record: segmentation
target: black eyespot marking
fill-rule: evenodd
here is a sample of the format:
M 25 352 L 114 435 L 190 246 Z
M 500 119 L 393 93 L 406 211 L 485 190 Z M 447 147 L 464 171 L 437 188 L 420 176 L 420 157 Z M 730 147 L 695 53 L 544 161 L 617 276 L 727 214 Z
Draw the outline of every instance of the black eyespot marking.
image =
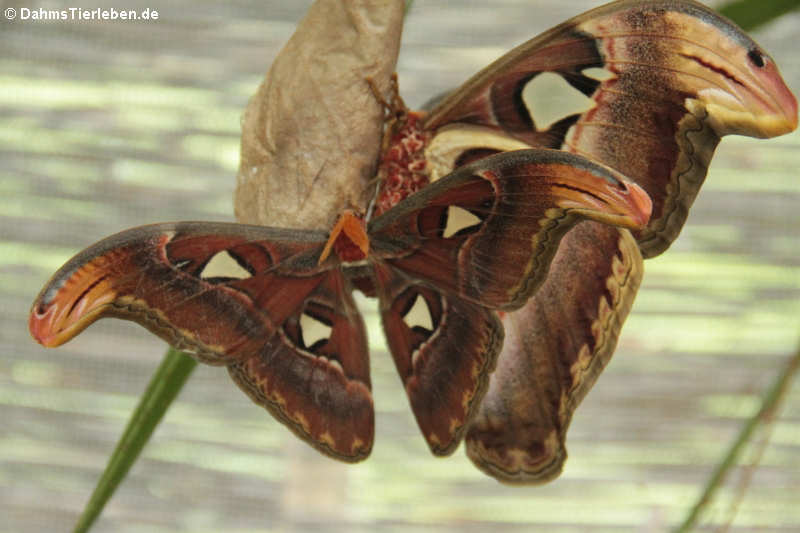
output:
M 766 62 L 765 58 L 762 53 L 755 49 L 751 49 L 748 53 L 748 57 L 751 63 L 758 68 L 762 68 L 765 66 Z

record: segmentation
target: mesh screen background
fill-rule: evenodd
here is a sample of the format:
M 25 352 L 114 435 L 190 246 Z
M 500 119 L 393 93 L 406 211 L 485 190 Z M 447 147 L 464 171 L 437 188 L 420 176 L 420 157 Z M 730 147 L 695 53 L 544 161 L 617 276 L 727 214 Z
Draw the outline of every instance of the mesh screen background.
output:
M 561 479 L 544 487 L 516 488 L 500 485 L 472 467 L 461 449 L 445 460 L 432 457 L 417 430 L 381 335 L 374 302 L 361 299 L 370 331 L 377 428 L 373 455 L 361 465 L 341 465 L 315 453 L 241 393 L 222 369 L 200 365 L 96 525 L 97 532 L 309 531 L 662 531 L 682 517 L 733 437 L 797 343 L 800 287 L 800 186 L 797 181 L 800 139 L 797 133 L 769 141 L 725 138 L 682 235 L 666 255 L 646 263 L 644 283 L 622 335 L 614 360 L 575 415 L 568 439 L 570 458 Z M 104 320 L 58 350 L 44 350 L 26 332 L 29 306 L 48 276 L 75 252 L 109 234 L 137 225 L 168 220 L 231 220 L 242 109 L 309 2 L 156 2 L 129 0 L 117 9 L 157 9 L 158 22 L 0 22 L 0 411 L 0 533 L 70 530 L 93 488 L 135 404 L 165 350 L 163 343 L 134 324 Z M 506 50 L 599 1 L 509 1 L 416 2 L 407 19 L 398 69 L 402 94 L 411 108 L 458 84 Z M 732 531 L 796 531 L 800 526 L 800 391 L 795 387 L 788 397 Z M 791 87 L 800 89 L 800 59 L 796 52 L 797 13 L 754 34 L 774 57 Z M 54 2 L 2 2 L 2 8 L 62 8 Z M 75 2 L 69 6 L 92 8 L 97 4 Z

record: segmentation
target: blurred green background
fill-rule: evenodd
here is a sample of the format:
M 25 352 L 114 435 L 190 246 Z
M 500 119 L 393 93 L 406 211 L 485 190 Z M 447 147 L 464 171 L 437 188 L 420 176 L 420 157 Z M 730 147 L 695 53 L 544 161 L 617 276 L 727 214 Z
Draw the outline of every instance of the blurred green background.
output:
M 794 349 L 800 333 L 800 182 L 800 134 L 767 141 L 725 138 L 682 236 L 664 256 L 646 263 L 644 282 L 611 364 L 576 414 L 567 442 L 570 455 L 563 477 L 543 487 L 505 488 L 473 468 L 460 449 L 448 459 L 432 458 L 416 427 L 377 324 L 374 301 L 360 300 L 369 324 L 377 415 L 376 445 L 370 459 L 356 466 L 336 463 L 312 451 L 239 391 L 221 368 L 199 367 L 97 524 L 97 532 L 439 531 L 662 532 L 682 518 L 744 420 L 757 409 L 759 395 Z M 232 220 L 232 197 L 238 160 L 240 117 L 247 100 L 310 2 L 207 2 L 130 0 L 116 9 L 157 9 L 158 22 L 53 22 L 0 20 L 0 404 L 0 532 L 68 531 L 80 513 L 140 394 L 165 351 L 163 343 L 134 324 L 105 320 L 57 351 L 40 348 L 27 334 L 27 314 L 32 300 L 52 272 L 77 251 L 107 235 L 135 225 L 168 220 Z M 418 2 L 408 15 L 398 70 L 402 95 L 412 108 L 459 83 L 511 47 L 600 2 L 584 0 Z M 800 532 L 800 389 L 796 386 L 788 397 L 731 531 Z M 755 32 L 756 39 L 773 55 L 791 88 L 800 90 L 800 57 L 795 53 L 800 16 L 794 12 Z M 711 523 L 725 522 L 725 505 L 736 488 L 736 477 L 726 487 Z M 51 2 L 11 2 L 1 7 L 60 8 Z M 77 1 L 70 6 L 98 7 Z

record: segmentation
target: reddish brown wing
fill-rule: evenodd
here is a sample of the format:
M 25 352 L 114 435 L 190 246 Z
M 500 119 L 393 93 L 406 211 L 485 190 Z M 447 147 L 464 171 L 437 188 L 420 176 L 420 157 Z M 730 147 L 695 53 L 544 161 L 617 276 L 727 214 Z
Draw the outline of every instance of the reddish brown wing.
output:
M 370 389 L 369 366 L 365 328 L 360 314 L 352 298 L 352 288 L 339 269 L 329 270 L 325 278 L 305 300 L 302 308 L 290 316 L 272 338 L 247 359 L 227 366 L 235 382 L 257 403 L 264 406 L 299 436 L 324 453 L 341 460 L 356 461 L 368 456 L 372 447 L 374 431 L 374 414 Z
M 100 317 L 110 316 L 136 321 L 180 349 L 209 364 L 228 365 L 235 380 L 256 400 L 318 449 L 343 460 L 359 460 L 368 454 L 372 444 L 373 418 L 364 327 L 340 271 L 331 260 L 318 267 L 317 261 L 326 237 L 323 233 L 282 230 L 237 224 L 181 223 L 152 225 L 128 230 L 95 244 L 73 258 L 54 275 L 33 304 L 29 330 L 40 343 L 53 347 L 67 341 Z M 320 325 L 325 334 L 311 342 L 303 325 L 307 322 Z M 348 424 L 339 424 L 343 412 L 348 413 Z
M 468 430 L 467 454 L 479 468 L 502 481 L 512 483 L 542 483 L 559 476 L 566 458 L 566 433 L 574 411 L 612 356 L 619 332 L 631 306 L 642 277 L 642 261 L 638 247 L 629 232 L 584 221 L 569 233 L 571 246 L 560 246 L 553 263 L 551 274 L 528 305 L 503 317 L 506 339 L 490 384 L 490 390 Z
M 675 238 L 704 179 L 711 156 L 721 136 L 730 133 L 767 137 L 788 132 L 797 126 L 797 104 L 768 55 L 743 32 L 702 5 L 687 0 L 618 1 L 579 16 L 518 47 L 480 73 L 432 110 L 425 124 L 434 134 L 425 154 L 434 177 L 448 173 L 454 167 L 485 154 L 533 145 L 565 149 L 607 164 L 640 184 L 653 200 L 653 214 L 647 228 L 636 235 L 645 256 L 660 254 Z M 483 407 L 467 436 L 468 452 L 477 465 L 504 482 L 542 483 L 558 474 L 566 455 L 563 442 L 571 413 L 609 359 L 639 283 L 629 283 L 613 298 L 607 291 L 623 275 L 634 281 L 641 275 L 641 257 L 628 246 L 627 232 L 587 222 L 565 235 L 547 280 L 524 308 L 503 318 L 507 339 Z M 531 368 L 550 369 L 565 382 L 543 383 L 543 375 L 530 376 Z M 592 371 L 584 374 L 564 371 L 580 359 Z M 547 91 L 575 98 L 555 102 L 547 99 Z M 578 294 L 582 300 L 573 307 L 558 302 L 571 301 Z M 560 257 L 583 258 L 575 264 Z M 558 323 L 562 326 L 552 333 L 549 326 Z M 560 115 L 549 111 L 565 108 Z M 586 251 L 587 243 L 598 243 Z
M 503 329 L 495 313 L 481 306 L 443 292 L 407 277 L 385 264 L 375 266 L 375 277 L 384 329 L 391 352 L 419 426 L 434 454 L 446 455 L 455 450 L 486 391 L 489 377 L 502 344 Z
M 544 279 L 559 241 L 566 231 L 581 219 L 591 219 L 629 227 L 639 227 L 646 223 L 650 207 L 649 199 L 638 187 L 626 183 L 619 174 L 574 155 L 552 150 L 522 150 L 512 153 L 492 156 L 462 167 L 446 177 L 426 187 L 370 222 L 368 229 L 374 258 L 385 262 L 408 276 L 424 281 L 440 290 L 492 309 L 515 309 L 523 305 Z
M 797 126 L 797 104 L 768 54 L 734 25 L 698 3 L 684 0 L 617 1 L 579 16 L 514 49 L 467 82 L 464 86 L 436 106 L 425 121 L 425 127 L 437 133 L 426 150 L 427 159 L 443 166 L 432 170 L 436 176 L 445 174 L 471 151 L 514 149 L 513 140 L 527 145 L 566 149 L 616 169 L 643 187 L 654 202 L 649 226 L 637 236 L 645 257 L 660 254 L 674 240 L 704 179 L 712 155 L 721 135 L 733 133 L 767 138 L 789 132 Z
M 646 223 L 650 202 L 636 186 L 630 188 L 611 171 L 573 155 L 549 150 L 529 150 L 487 158 L 462 168 L 396 205 L 370 223 L 371 253 L 384 327 L 390 348 L 419 425 L 433 452 L 442 455 L 454 451 L 484 394 L 503 336 L 499 320 L 492 309 L 519 308 L 543 280 L 561 235 L 579 219 L 588 218 L 632 226 Z

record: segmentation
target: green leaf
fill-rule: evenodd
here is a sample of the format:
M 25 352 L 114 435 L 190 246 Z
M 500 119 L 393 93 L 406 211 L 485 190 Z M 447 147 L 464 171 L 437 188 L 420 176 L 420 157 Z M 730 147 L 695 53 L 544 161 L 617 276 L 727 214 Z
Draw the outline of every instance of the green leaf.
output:
M 99 515 L 106 504 L 137 458 L 170 405 L 182 388 L 192 371 L 197 365 L 196 361 L 180 351 L 170 348 L 151 380 L 131 418 L 107 465 L 105 470 L 74 529 L 74 533 L 86 533 Z
M 800 7 L 800 0 L 736 0 L 723 5 L 718 10 L 719 12 L 732 20 L 744 30 L 749 31 L 767 23 L 784 14 Z

